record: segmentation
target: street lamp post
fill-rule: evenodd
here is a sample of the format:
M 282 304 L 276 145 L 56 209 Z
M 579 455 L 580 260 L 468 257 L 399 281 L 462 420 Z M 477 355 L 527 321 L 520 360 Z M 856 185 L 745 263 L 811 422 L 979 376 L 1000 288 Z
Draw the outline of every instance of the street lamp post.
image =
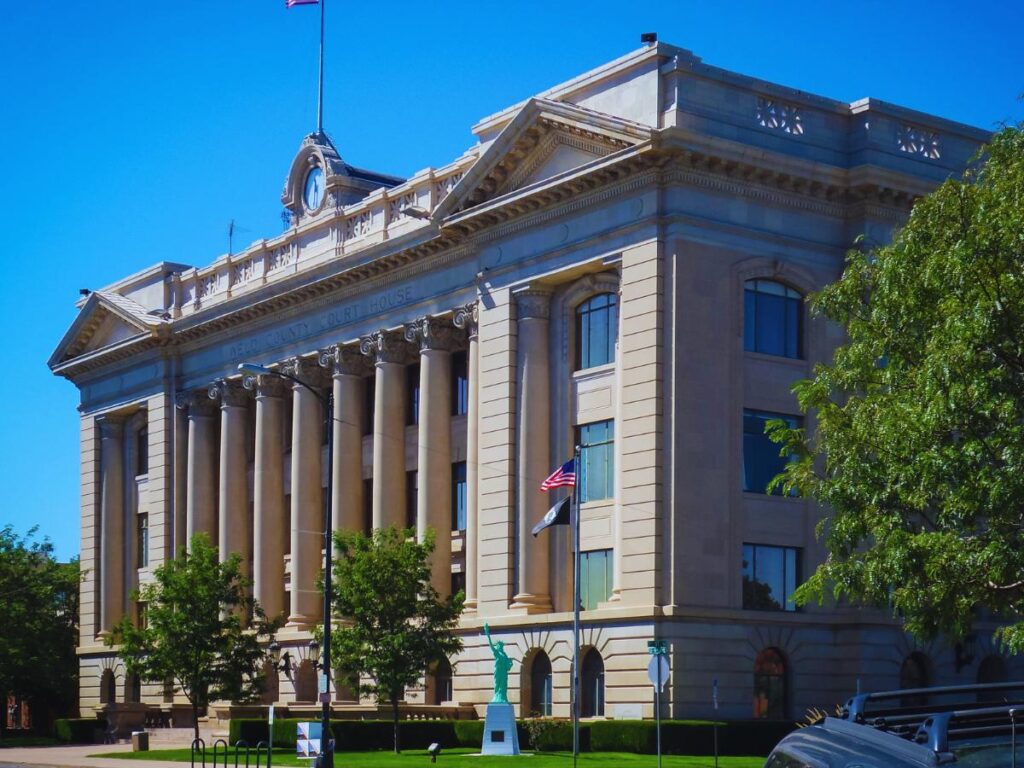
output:
M 332 531 L 334 428 L 334 409 L 333 390 L 325 395 L 296 376 L 260 365 L 248 363 L 240 363 L 237 370 L 242 374 L 276 376 L 296 383 L 312 393 L 320 400 L 326 411 L 327 447 L 327 501 L 325 505 L 324 534 L 324 548 L 325 552 L 323 602 L 323 658 L 317 665 L 327 682 L 324 691 L 318 691 L 322 707 L 321 720 L 321 752 L 315 764 L 317 768 L 333 768 L 333 746 L 330 737 L 330 679 L 332 571 Z M 311 642 L 311 649 L 316 646 Z

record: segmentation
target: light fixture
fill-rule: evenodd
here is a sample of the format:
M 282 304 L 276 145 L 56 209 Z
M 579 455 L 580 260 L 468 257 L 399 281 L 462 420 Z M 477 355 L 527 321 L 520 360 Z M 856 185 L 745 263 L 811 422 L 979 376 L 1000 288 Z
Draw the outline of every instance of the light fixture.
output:
M 290 680 L 293 667 L 290 652 L 286 651 L 282 654 L 282 649 L 280 644 L 275 641 L 269 645 L 269 649 L 274 659 L 273 668 L 278 671 L 283 672 Z
M 430 744 L 427 750 L 431 757 L 431 763 L 437 763 L 437 758 L 441 751 L 441 747 L 440 744 L 435 742 Z
M 409 217 L 419 219 L 430 219 L 430 212 L 420 206 L 410 205 L 400 209 L 400 214 Z

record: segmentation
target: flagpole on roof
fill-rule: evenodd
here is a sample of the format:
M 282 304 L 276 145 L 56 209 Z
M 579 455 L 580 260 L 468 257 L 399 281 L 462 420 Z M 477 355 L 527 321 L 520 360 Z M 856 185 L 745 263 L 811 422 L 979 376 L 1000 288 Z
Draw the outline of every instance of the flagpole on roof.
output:
M 323 136 L 323 94 L 324 72 L 324 42 L 325 10 L 326 0 L 320 0 L 321 13 L 320 28 L 319 69 L 318 96 L 317 123 L 317 136 Z
M 573 524 L 574 574 L 573 656 L 573 681 L 572 702 L 573 734 L 573 766 L 576 767 L 580 749 L 579 738 L 580 708 L 580 610 L 581 588 L 580 525 L 580 493 L 582 486 L 582 468 L 580 464 L 580 446 L 576 445 L 574 455 L 574 468 L 576 479 L 573 488 L 574 503 Z

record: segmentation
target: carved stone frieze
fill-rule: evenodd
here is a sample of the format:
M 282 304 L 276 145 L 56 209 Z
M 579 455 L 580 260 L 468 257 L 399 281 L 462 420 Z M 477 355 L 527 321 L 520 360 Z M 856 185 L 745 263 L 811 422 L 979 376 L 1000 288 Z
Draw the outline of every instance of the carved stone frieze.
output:
M 457 343 L 456 331 L 451 325 L 436 318 L 424 317 L 405 325 L 404 334 L 406 341 L 416 346 L 421 352 L 431 350 L 452 351 Z
M 514 292 L 518 316 L 519 320 L 530 319 L 549 319 L 550 313 L 551 290 L 539 288 L 527 288 Z
M 458 308 L 454 311 L 453 322 L 455 327 L 465 331 L 469 339 L 473 339 L 477 338 L 479 330 L 479 311 L 477 302 L 472 302 Z
M 414 358 L 414 351 L 399 333 L 382 329 L 361 338 L 359 346 L 361 354 L 371 357 L 375 364 L 390 363 L 405 364 L 411 362 Z

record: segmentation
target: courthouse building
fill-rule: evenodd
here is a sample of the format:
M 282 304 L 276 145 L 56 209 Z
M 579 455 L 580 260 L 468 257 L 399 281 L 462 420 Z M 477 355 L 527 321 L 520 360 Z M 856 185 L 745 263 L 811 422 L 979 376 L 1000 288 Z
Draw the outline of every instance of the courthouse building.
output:
M 172 703 L 161 687 L 131 681 L 104 638 L 124 613 L 145 620 L 129 594 L 200 530 L 227 553 L 239 552 L 265 610 L 288 619 L 279 637 L 292 668 L 273 674 L 266 700 L 301 710 L 318 696 L 307 643 L 322 611 L 317 587 L 328 474 L 333 473 L 333 527 L 364 530 L 392 524 L 439 531 L 431 578 L 441 594 L 465 589 L 464 652 L 431 670 L 405 700 L 411 710 L 474 715 L 491 696 L 491 655 L 480 632 L 485 621 L 515 659 L 508 691 L 520 714 L 569 715 L 572 579 L 569 531 L 557 526 L 534 538 L 529 531 L 564 490 L 541 493 L 541 481 L 581 445 L 583 715 L 590 717 L 651 717 L 647 640 L 666 639 L 672 668 L 664 699 L 672 717 L 710 716 L 715 679 L 721 718 L 797 717 L 810 705 L 831 706 L 855 690 L 1003 677 L 1009 665 L 983 637 L 960 647 L 915 644 L 890 616 L 843 607 L 795 607 L 790 593 L 824 556 L 814 531 L 821 512 L 810 500 L 764 493 L 782 460 L 762 432 L 766 419 L 800 420 L 790 388 L 841 342 L 841 330 L 807 314 L 804 297 L 840 276 L 846 252 L 861 234 L 869 246 L 887 241 L 920 196 L 964 169 L 987 132 L 873 99 L 842 103 L 716 68 L 687 51 L 656 42 L 479 121 L 473 146 L 449 164 L 400 179 L 351 166 L 359 147 L 337 147 L 322 133 L 305 138 L 287 174 L 282 200 L 291 217 L 284 233 L 218 258 L 183 253 L 180 263 L 157 263 L 79 300 L 79 314 L 49 361 L 52 371 L 73 381 L 81 393 L 81 709 L 140 700 L 154 708 Z M 334 463 L 328 467 L 321 400 L 273 376 L 241 377 L 242 362 L 276 367 L 335 395 Z M 339 715 L 364 709 L 343 687 L 332 691 Z

